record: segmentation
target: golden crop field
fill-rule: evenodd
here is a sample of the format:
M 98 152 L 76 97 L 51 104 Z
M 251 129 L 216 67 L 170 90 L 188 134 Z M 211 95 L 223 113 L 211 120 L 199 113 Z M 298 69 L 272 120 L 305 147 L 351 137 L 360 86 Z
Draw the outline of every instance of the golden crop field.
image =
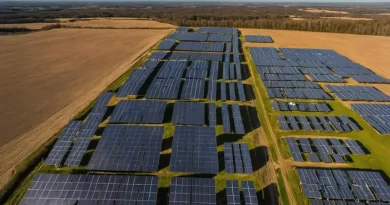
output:
M 0 129 L 2 133 L 0 140 L 0 186 L 4 185 L 11 174 L 16 165 L 37 149 L 50 138 L 74 116 L 88 105 L 101 92 L 111 83 L 128 70 L 147 50 L 172 31 L 171 29 L 145 30 L 113 29 L 109 30 L 99 29 L 56 29 L 49 31 L 38 32 L 22 35 L 0 36 L 0 88 L 0 97 L 2 101 L 0 108 Z

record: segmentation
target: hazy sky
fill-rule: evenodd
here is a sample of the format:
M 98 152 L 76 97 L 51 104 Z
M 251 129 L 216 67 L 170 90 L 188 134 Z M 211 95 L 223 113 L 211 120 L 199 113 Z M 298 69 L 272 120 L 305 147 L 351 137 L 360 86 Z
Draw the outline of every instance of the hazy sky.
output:
M 340 3 L 349 2 L 390 2 L 390 0 L 240 0 L 192 0 L 188 0 L 188 2 L 239 2 L 260 2 L 258 3 L 265 2 L 309 2 L 313 3 L 326 2 L 331 2 L 336 3 L 336 2 Z M 99 1 L 107 1 L 109 2 L 111 0 L 0 0 L 1 1 L 11 1 L 9 2 L 16 1 L 24 1 L 53 2 L 81 2 L 86 1 L 84 2 Z M 142 0 L 142 1 L 142 2 L 151 1 L 168 2 L 177 1 L 182 2 L 186 2 L 186 0 Z M 111 2 L 116 2 L 114 1 L 121 2 L 129 2 L 136 1 L 140 2 L 141 0 L 112 0 Z

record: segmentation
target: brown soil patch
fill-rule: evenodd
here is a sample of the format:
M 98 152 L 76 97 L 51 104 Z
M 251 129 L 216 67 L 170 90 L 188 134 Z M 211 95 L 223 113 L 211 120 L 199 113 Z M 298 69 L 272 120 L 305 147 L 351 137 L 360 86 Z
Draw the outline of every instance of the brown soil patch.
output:
M 300 9 L 298 10 L 312 13 L 325 13 L 340 14 L 349 14 L 349 12 L 345 11 L 338 11 L 330 10 L 320 9 L 308 8 L 306 9 Z
M 0 188 L 6 183 L 16 166 L 51 137 L 111 83 L 131 67 L 142 54 L 173 30 L 168 29 L 148 30 L 125 30 L 117 29 L 113 30 L 95 29 L 56 29 L 54 30 L 23 35 L 9 36 L 0 36 L 0 76 L 0 97 L 1 101 L 0 112 L 0 129 L 2 133 L 0 140 Z
M 390 37 L 376 36 L 354 35 L 350 34 L 340 34 L 313 32 L 289 31 L 276 30 L 258 29 L 240 29 L 243 35 L 257 34 L 260 33 L 264 35 L 270 35 L 274 40 L 276 42 L 268 47 L 277 47 L 281 48 L 285 47 L 294 48 L 309 48 L 332 49 L 354 61 L 363 65 L 375 72 L 379 75 L 390 79 L 390 70 L 387 66 L 390 65 L 390 40 Z M 245 43 L 244 46 L 260 46 L 257 44 Z
M 360 21 L 371 21 L 375 19 L 369 18 L 362 18 L 346 17 L 322 17 L 320 18 L 327 19 L 332 19 L 341 20 L 345 20 Z
M 389 16 L 390 16 L 390 13 L 380 13 L 378 14 L 376 15 Z

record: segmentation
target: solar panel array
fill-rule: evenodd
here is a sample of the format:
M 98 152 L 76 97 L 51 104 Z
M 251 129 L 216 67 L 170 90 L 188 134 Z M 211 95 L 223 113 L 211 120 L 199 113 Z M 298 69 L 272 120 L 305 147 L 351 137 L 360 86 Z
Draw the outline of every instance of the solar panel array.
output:
M 239 185 L 239 181 L 235 180 L 227 180 L 226 183 L 226 190 L 227 204 L 230 205 L 240 205 L 241 203 Z M 244 201 L 246 205 L 258 205 L 258 203 L 255 186 L 253 181 L 241 181 L 242 189 L 243 192 L 242 196 L 244 197 Z
M 278 118 L 279 123 L 282 130 L 291 130 L 295 131 L 299 130 L 312 131 L 317 131 L 338 132 L 342 132 L 359 131 L 360 129 L 357 124 L 352 121 L 352 120 L 345 116 L 293 116 L 289 115 L 285 116 L 279 115 Z
M 232 111 L 232 119 L 231 116 L 228 104 L 224 103 L 222 103 L 221 107 L 222 115 L 223 133 L 230 133 L 233 131 L 231 128 L 231 118 L 233 121 L 234 131 L 235 134 L 244 134 L 246 133 L 244 127 L 239 105 L 237 104 L 233 104 L 231 105 Z
M 168 103 L 164 101 L 142 100 L 123 100 L 118 103 L 113 112 L 109 121 L 111 123 L 115 123 L 138 124 L 145 124 L 143 123 L 152 124 L 160 124 L 163 122 L 165 110 Z
M 125 82 L 119 89 L 118 93 L 115 95 L 118 97 L 125 97 L 129 95 L 137 95 L 147 79 L 156 68 L 159 62 L 160 61 L 154 60 L 153 61 L 149 61 L 150 63 L 149 64 L 153 63 L 153 65 L 148 65 L 152 67 L 143 67 L 137 68 L 133 71 Z
M 187 102 L 175 102 L 173 110 L 172 119 L 174 125 L 205 125 L 205 104 L 203 103 Z
M 313 74 L 309 74 L 310 78 L 311 76 L 312 81 L 316 82 L 320 82 L 337 83 L 345 83 L 346 81 L 342 78 L 338 76 L 332 75 L 325 75 Z
M 385 203 L 390 201 L 390 188 L 386 181 L 383 177 L 380 172 L 374 171 L 347 170 L 339 169 L 319 169 L 297 168 L 304 194 L 310 199 L 337 200 L 342 200 L 352 205 L 356 201 L 363 203 L 367 203 L 371 204 L 375 202 L 380 202 Z
M 272 104 L 273 110 L 278 111 L 291 111 L 310 112 L 329 112 L 331 111 L 330 106 L 326 103 L 317 103 L 297 102 L 290 102 L 276 101 L 272 101 Z
M 250 154 L 249 151 L 248 144 L 240 144 L 224 143 L 224 151 L 225 167 L 226 173 L 244 173 L 249 174 L 253 173 L 253 171 Z
M 344 140 L 333 138 L 312 138 L 314 139 L 306 138 L 299 138 L 287 137 L 286 141 L 291 153 L 294 160 L 297 161 L 305 161 L 304 157 L 307 161 L 316 162 L 324 162 L 328 163 L 332 162 L 339 163 L 346 163 L 346 159 L 345 156 L 349 156 L 351 154 L 364 155 L 366 153 L 360 145 L 354 140 Z M 305 157 L 303 156 L 305 152 Z
M 292 99 L 310 99 L 325 100 L 329 100 L 333 98 L 328 94 L 321 88 L 287 88 L 288 83 L 287 85 L 286 83 L 286 88 L 267 88 L 267 93 L 270 98 Z
M 180 42 L 175 48 L 174 50 L 177 51 L 193 51 L 212 52 L 224 52 L 225 47 L 225 43 L 221 42 Z
M 354 85 L 343 86 L 327 85 L 327 88 L 339 98 L 344 101 L 360 101 L 358 100 L 365 101 L 390 101 L 390 97 L 377 89 L 375 87 L 369 86 L 352 86 Z
M 176 32 L 167 37 L 167 39 L 177 40 L 182 41 L 206 41 L 208 37 L 208 34 L 199 33 L 185 32 Z
M 245 41 L 249 42 L 264 43 L 274 43 L 273 39 L 269 36 L 255 35 L 246 35 L 245 37 Z
M 207 41 L 222 42 L 231 42 L 232 40 L 232 35 L 230 34 L 209 34 Z
M 97 204 L 157 204 L 158 177 L 154 176 L 140 176 L 118 175 L 96 175 L 62 174 L 37 174 L 32 181 L 20 204 L 25 205 L 62 204 L 80 204 L 84 205 Z
M 351 104 L 352 109 L 353 109 L 361 115 L 364 120 L 365 120 L 381 134 L 389 134 L 390 132 L 390 105 L 386 104 Z
M 165 39 L 167 40 L 163 40 L 159 45 L 157 48 L 159 50 L 171 50 L 175 43 L 175 41 L 171 39 Z
M 123 171 L 132 171 L 153 172 L 158 171 L 158 167 L 164 128 L 159 126 L 134 126 L 112 125 L 108 125 L 105 129 L 99 142 L 89 162 L 88 167 L 89 170 Z
M 213 127 L 187 126 L 176 126 L 174 134 L 172 148 L 172 154 L 170 160 L 170 171 L 177 172 L 205 173 L 211 174 L 215 174 L 219 173 L 217 148 L 215 128 Z
M 64 129 L 59 136 L 57 141 L 52 149 L 49 154 L 45 161 L 45 164 L 50 165 L 60 165 L 62 161 L 72 144 L 73 139 L 75 138 L 82 124 L 82 121 L 70 121 L 66 127 Z
M 214 205 L 218 203 L 216 201 L 215 184 L 214 179 L 202 178 L 193 178 L 177 177 L 173 177 L 171 180 L 169 198 L 169 205 L 196 204 Z
M 215 61 L 223 61 L 223 54 L 221 53 L 211 53 L 193 52 L 173 52 L 166 55 L 169 60 L 196 60 Z

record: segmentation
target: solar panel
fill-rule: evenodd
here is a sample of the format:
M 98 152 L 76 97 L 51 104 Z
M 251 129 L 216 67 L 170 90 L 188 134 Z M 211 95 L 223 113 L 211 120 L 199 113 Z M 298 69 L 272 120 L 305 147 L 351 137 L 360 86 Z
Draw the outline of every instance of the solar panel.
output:
M 269 36 L 253 35 L 246 35 L 245 37 L 245 41 L 259 43 L 272 43 L 274 42 L 272 38 Z
M 222 115 L 223 131 L 225 133 L 231 133 L 230 116 L 228 108 L 228 105 L 224 103 L 222 103 Z
M 99 96 L 93 108 L 92 112 L 99 110 L 97 109 L 105 108 L 110 100 L 114 94 L 113 92 L 105 92 Z
M 76 136 L 82 124 L 82 121 L 70 121 L 65 127 L 59 136 L 57 141 L 52 149 L 49 154 L 45 161 L 45 164 L 50 165 L 60 165 L 64 157 L 68 151 L 72 143 L 72 141 Z
M 186 79 L 184 83 L 183 89 L 181 95 L 181 99 L 203 99 L 205 96 L 204 91 L 205 93 L 205 81 L 201 79 Z
M 88 170 L 102 170 L 125 171 L 136 171 L 151 172 L 158 171 L 158 167 L 164 128 L 159 126 L 132 126 L 110 125 L 105 128 L 105 129 L 101 138 L 92 156 L 88 165 Z
M 229 80 L 229 75 L 230 77 L 229 73 L 229 69 L 230 69 L 229 65 L 231 64 L 227 63 L 223 63 L 223 79 L 225 80 Z
M 241 154 L 240 144 L 232 144 L 233 150 L 234 161 L 235 167 L 235 172 L 238 173 L 244 173 L 243 163 L 242 159 Z
M 147 79 L 154 70 L 156 65 L 151 68 L 137 68 L 133 70 L 133 71 L 125 82 L 119 89 L 118 93 L 115 95 L 118 97 L 125 97 L 129 95 L 137 95 L 139 91 L 144 84 Z M 152 61 L 157 63 L 160 61 Z
M 209 80 L 208 83 L 208 94 L 207 99 L 212 100 L 217 100 L 217 81 L 213 80 Z
M 128 124 L 130 123 L 137 124 L 141 123 L 156 124 L 160 124 L 163 122 L 165 110 L 168 103 L 164 101 L 144 100 L 124 100 L 119 102 L 115 108 L 111 117 L 109 121 L 111 123 L 124 123 Z
M 231 82 L 229 84 L 229 99 L 233 101 L 237 100 L 236 99 L 235 87 L 235 83 Z
M 167 40 L 163 40 L 159 45 L 157 48 L 159 50 L 171 50 L 175 43 L 175 41 L 170 39 L 165 39 Z
M 241 203 L 239 187 L 238 181 L 234 180 L 227 180 L 226 183 L 226 190 L 227 204 L 230 205 L 241 205 Z
M 240 144 L 240 147 L 243 161 L 244 167 L 244 172 L 249 174 L 253 173 L 253 170 L 251 161 L 250 154 L 248 146 L 248 144 Z
M 222 101 L 226 101 L 226 86 L 225 82 L 221 82 L 220 85 L 221 83 L 221 99 Z
M 176 126 L 174 137 L 173 136 L 172 155 L 170 161 L 170 170 L 176 172 L 183 172 L 204 173 L 215 174 L 219 172 L 218 161 L 217 147 L 216 140 L 215 128 L 211 127 L 185 126 Z
M 239 98 L 240 101 L 245 102 L 246 100 L 244 88 L 242 82 L 243 81 L 237 81 L 238 92 Z
M 21 203 L 22 204 L 92 204 L 93 201 L 96 204 L 153 204 L 157 203 L 157 195 L 158 177 L 153 176 L 102 175 L 49 174 L 37 174 L 28 189 Z
M 216 204 L 215 183 L 213 179 L 201 178 L 190 178 L 174 177 L 171 181 L 171 185 L 169 197 L 169 204 Z
M 355 86 L 351 85 L 345 86 L 327 85 L 327 88 L 343 101 L 348 100 L 353 100 L 374 101 L 390 101 L 390 97 L 374 87 L 370 86 Z
M 224 153 L 225 167 L 226 173 L 235 173 L 234 159 L 233 154 L 232 143 L 224 143 Z
M 101 108 L 93 110 L 88 116 L 88 117 L 79 130 L 77 137 L 80 138 L 90 138 L 94 135 L 106 112 L 107 108 L 108 107 L 101 107 Z
M 214 127 L 217 125 L 217 120 L 216 109 L 216 105 L 214 103 L 210 103 L 208 104 L 209 106 L 209 126 Z
M 74 144 L 64 164 L 64 165 L 69 166 L 79 166 L 86 151 L 91 140 L 91 138 L 77 138 L 77 140 Z
M 242 120 L 240 109 L 238 104 L 232 104 L 233 117 L 235 133 L 238 134 L 245 134 L 245 131 L 244 126 Z
M 254 183 L 253 181 L 242 181 L 242 188 L 245 201 L 245 204 L 248 205 L 258 205 L 258 202 L 255 188 Z
M 173 124 L 178 125 L 204 125 L 205 123 L 205 104 L 203 103 L 182 102 L 176 102 L 174 105 L 172 117 Z

